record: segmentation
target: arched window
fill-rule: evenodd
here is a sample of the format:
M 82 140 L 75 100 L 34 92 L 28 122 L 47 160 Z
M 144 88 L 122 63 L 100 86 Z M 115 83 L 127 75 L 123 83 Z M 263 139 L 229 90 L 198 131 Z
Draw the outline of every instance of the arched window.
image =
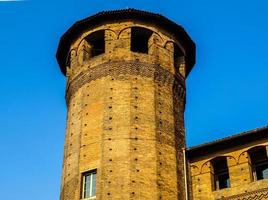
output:
M 145 28 L 137 27 L 132 27 L 131 30 L 131 51 L 133 52 L 144 53 L 148 54 L 148 43 L 149 39 L 151 36 L 153 32 L 150 30 Z
M 248 152 L 250 159 L 251 168 L 253 180 L 255 181 L 259 180 L 266 179 L 268 178 L 268 160 L 266 147 L 262 146 L 258 146 L 260 147 L 256 147 L 249 150 Z
M 89 45 L 90 47 L 90 52 L 88 52 L 91 58 L 92 57 L 97 56 L 101 54 L 105 53 L 105 34 L 104 30 L 100 30 L 95 32 L 94 32 L 87 36 L 85 39 Z
M 227 161 L 226 157 L 218 157 L 211 160 L 211 161 L 213 180 L 213 188 L 214 190 L 218 190 L 226 188 L 230 188 L 230 181 L 229 172 L 228 168 Z

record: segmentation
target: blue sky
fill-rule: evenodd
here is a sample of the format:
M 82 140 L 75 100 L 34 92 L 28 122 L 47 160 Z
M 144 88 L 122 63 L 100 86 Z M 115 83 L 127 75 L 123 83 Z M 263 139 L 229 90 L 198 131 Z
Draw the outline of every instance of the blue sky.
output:
M 0 67 L 1 71 L 0 86 L 1 97 L 0 102 L 0 154 L 1 158 L 0 173 L 0 191 L 1 199 L 8 200 L 53 200 L 58 199 L 59 195 L 66 113 L 66 109 L 64 97 L 65 79 L 61 73 L 56 62 L 55 53 L 60 36 L 76 21 L 103 10 L 111 9 L 136 8 L 160 13 L 183 26 L 196 43 L 197 47 L 197 62 L 187 81 L 187 104 L 185 113 L 187 137 L 187 144 L 191 146 L 251 129 L 263 126 L 268 124 L 267 92 L 268 84 L 267 76 L 268 72 L 268 23 L 267 0 L 258 0 L 254 2 L 250 0 L 201 0 L 164 0 L 137 0 L 133 1 L 121 0 L 53 0 L 29 0 L 17 2 L 0 2 Z

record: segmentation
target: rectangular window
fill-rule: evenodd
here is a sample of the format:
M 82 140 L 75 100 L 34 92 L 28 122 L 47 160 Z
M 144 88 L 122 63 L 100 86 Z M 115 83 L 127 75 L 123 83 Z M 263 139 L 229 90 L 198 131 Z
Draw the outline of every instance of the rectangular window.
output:
M 105 34 L 104 30 L 101 30 L 94 32 L 90 34 L 90 35 L 86 37 L 86 40 L 91 48 L 90 56 L 93 57 L 100 55 L 104 53 L 105 53 Z
M 92 198 L 96 197 L 96 178 L 97 172 L 96 170 L 92 170 L 92 171 L 87 172 L 83 174 L 83 189 L 82 198 Z
M 219 158 L 214 158 L 211 162 L 213 168 L 214 176 L 214 190 L 218 190 L 226 188 L 230 188 L 231 187 L 230 182 L 229 172 L 227 162 L 226 157 L 217 157 Z
M 179 69 L 180 68 L 180 64 L 183 63 L 184 56 L 182 51 L 179 46 L 175 43 L 174 44 L 174 56 L 173 54 L 174 60 L 174 66 L 175 70 Z
M 223 173 L 219 173 L 215 175 L 216 189 L 217 190 L 218 190 L 226 188 L 230 188 L 230 182 L 229 173 L 227 172 L 221 172 Z
M 255 166 L 256 180 L 258 180 L 267 179 L 268 177 L 268 163 L 266 162 L 267 163 L 263 162 L 265 163 L 260 163 L 260 164 Z
M 267 148 L 263 146 L 259 146 L 253 148 L 248 151 L 250 157 L 252 172 L 253 180 L 255 181 L 259 180 L 266 179 L 268 178 L 268 159 L 266 149 Z
M 148 43 L 150 36 L 151 38 L 152 32 L 152 31 L 148 29 L 140 27 L 132 27 L 131 30 L 131 51 L 133 52 L 144 53 L 148 54 Z

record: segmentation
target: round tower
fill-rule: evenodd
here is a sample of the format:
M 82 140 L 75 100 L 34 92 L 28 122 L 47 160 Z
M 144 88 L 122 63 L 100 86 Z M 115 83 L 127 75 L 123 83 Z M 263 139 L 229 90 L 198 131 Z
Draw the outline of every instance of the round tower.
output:
M 195 62 L 195 45 L 182 27 L 160 15 L 132 9 L 102 12 L 75 23 L 61 38 L 57 53 L 57 58 L 61 71 L 67 77 L 66 94 L 66 99 L 68 111 L 64 152 L 62 175 L 61 200 L 99 199 L 124 200 L 130 199 L 153 200 L 159 199 L 168 200 L 185 199 L 183 151 L 185 144 L 184 117 L 185 99 L 185 79 L 191 70 Z

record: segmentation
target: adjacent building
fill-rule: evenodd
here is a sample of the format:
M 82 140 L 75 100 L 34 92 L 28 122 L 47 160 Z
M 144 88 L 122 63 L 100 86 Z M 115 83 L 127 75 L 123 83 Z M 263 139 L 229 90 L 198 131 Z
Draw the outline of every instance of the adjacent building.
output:
M 226 200 L 255 200 L 268 199 L 268 160 L 267 156 L 268 138 L 268 127 L 261 128 L 238 134 L 212 142 L 207 143 L 187 149 L 187 157 L 189 169 L 189 183 L 190 199 L 211 200 L 217 199 Z

